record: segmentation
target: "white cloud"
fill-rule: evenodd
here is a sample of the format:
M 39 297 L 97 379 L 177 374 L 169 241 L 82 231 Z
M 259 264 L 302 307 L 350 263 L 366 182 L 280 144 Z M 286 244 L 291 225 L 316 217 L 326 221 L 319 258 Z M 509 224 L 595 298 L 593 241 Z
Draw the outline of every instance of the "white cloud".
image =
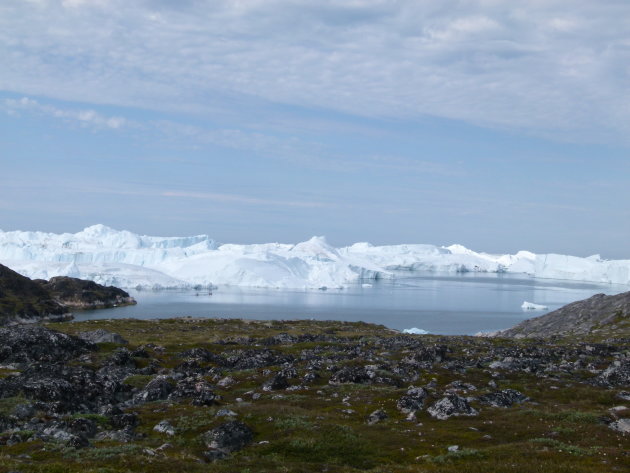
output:
M 584 0 L 568 3 L 558 0 L 515 2 L 438 0 L 430 2 L 370 0 L 309 2 L 296 0 L 241 1 L 216 0 L 212 1 L 41 0 L 38 4 L 11 1 L 0 6 L 0 54 L 3 58 L 0 89 L 68 100 L 210 114 L 255 110 L 268 102 L 334 110 L 359 115 L 404 118 L 432 115 L 493 127 L 524 129 L 545 134 L 565 133 L 570 136 L 596 140 L 611 136 L 624 140 L 630 130 L 630 70 L 630 36 L 626 20 L 630 15 L 630 4 L 613 0 L 594 2 Z
M 110 129 L 118 129 L 129 126 L 133 123 L 123 117 L 111 116 L 112 117 L 105 116 L 93 110 L 79 110 L 63 109 L 46 104 L 42 104 L 36 100 L 26 97 L 19 99 L 6 99 L 4 102 L 4 107 L 7 112 L 11 114 L 15 114 L 21 112 L 27 112 L 59 119 L 86 127 Z

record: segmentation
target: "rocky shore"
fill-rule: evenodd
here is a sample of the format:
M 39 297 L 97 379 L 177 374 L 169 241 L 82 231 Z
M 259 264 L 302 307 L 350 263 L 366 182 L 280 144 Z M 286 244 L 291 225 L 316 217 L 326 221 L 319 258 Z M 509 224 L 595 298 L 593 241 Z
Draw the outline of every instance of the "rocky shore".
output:
M 630 337 L 624 332 L 610 338 L 585 338 L 579 341 L 401 335 L 384 327 L 360 323 L 293 321 L 198 320 L 185 318 L 154 321 L 127 320 L 5 327 L 0 332 L 0 472 L 93 471 L 284 471 L 397 472 L 420 471 L 503 471 L 536 472 L 596 472 L 625 471 L 630 461 Z
M 91 281 L 68 277 L 54 277 L 47 281 L 39 279 L 32 280 L 0 264 L 0 325 L 44 321 L 66 321 L 72 319 L 72 311 L 79 310 L 108 308 L 126 305 L 132 305 L 137 302 L 124 290 L 110 286 L 103 286 Z

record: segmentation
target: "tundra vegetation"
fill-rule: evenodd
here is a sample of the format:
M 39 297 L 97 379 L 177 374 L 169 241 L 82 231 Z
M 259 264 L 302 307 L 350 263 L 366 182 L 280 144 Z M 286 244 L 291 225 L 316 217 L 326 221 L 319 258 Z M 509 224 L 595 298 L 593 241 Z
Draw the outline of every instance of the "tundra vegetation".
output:
M 487 338 L 460 336 L 404 335 L 377 325 L 331 321 L 265 321 L 181 318 L 158 320 L 105 320 L 0 328 L 0 472 L 42 473 L 47 472 L 320 472 L 533 472 L 564 473 L 627 471 L 630 466 L 630 337 L 625 327 L 613 334 L 546 339 Z

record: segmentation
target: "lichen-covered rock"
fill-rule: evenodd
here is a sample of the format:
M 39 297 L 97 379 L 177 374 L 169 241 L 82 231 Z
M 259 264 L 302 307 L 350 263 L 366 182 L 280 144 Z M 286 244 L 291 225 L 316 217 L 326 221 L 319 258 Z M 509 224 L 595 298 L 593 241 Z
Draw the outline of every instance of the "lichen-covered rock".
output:
M 260 368 L 277 365 L 282 365 L 286 363 L 292 363 L 294 360 L 294 356 L 276 352 L 268 349 L 261 350 L 235 350 L 224 354 L 218 361 L 220 365 L 225 367 L 239 370 L 246 369 Z
M 368 425 L 373 425 L 382 421 L 388 418 L 388 417 L 387 413 L 383 410 L 382 409 L 378 409 L 369 414 L 366 421 Z
M 478 414 L 478 411 L 471 407 L 466 399 L 455 394 L 449 394 L 438 401 L 428 408 L 427 411 L 431 416 L 440 420 L 445 420 L 452 416 L 473 416 Z
M 104 405 L 120 402 L 126 398 L 127 392 L 124 386 L 116 381 L 102 376 L 91 369 L 78 366 L 45 364 L 36 364 L 17 375 L 0 379 L 0 397 L 16 396 L 20 395 L 29 400 L 38 401 L 37 408 L 53 412 L 91 412 Z
M 206 458 L 210 460 L 215 460 L 224 458 L 230 453 L 240 450 L 252 442 L 253 438 L 253 432 L 246 424 L 235 420 L 226 422 L 207 432 L 202 436 L 209 450 L 205 454 Z
M 429 367 L 434 363 L 443 361 L 446 359 L 448 348 L 443 345 L 435 345 L 431 346 L 422 346 L 416 349 L 410 354 L 404 357 L 401 364 L 419 368 L 424 368 Z
M 143 389 L 134 396 L 134 401 L 139 402 L 148 402 L 166 399 L 174 389 L 172 382 L 167 376 L 160 375 L 151 380 Z
M 329 384 L 333 385 L 354 383 L 355 384 L 362 384 L 369 383 L 375 375 L 364 367 L 344 367 L 337 371 L 329 380 Z
M 267 391 L 280 390 L 285 389 L 289 387 L 289 383 L 286 376 L 282 373 L 276 373 L 272 378 L 264 382 L 262 386 L 263 391 Z
M 616 360 L 596 378 L 596 383 L 605 386 L 610 387 L 614 386 L 623 387 L 630 386 L 630 358 L 626 358 L 621 360 Z
M 177 382 L 174 390 L 168 396 L 169 399 L 182 399 L 191 398 L 191 404 L 197 406 L 208 406 L 217 402 L 221 397 L 215 393 L 211 385 L 201 377 L 187 377 Z
M 96 350 L 96 346 L 92 343 L 66 334 L 51 330 L 41 326 L 22 325 L 0 328 L 0 362 L 5 364 L 12 363 L 55 362 L 64 361 L 75 358 L 83 354 Z
M 162 433 L 169 436 L 174 436 L 176 432 L 175 428 L 172 425 L 169 421 L 165 420 L 163 420 L 153 427 L 153 430 L 159 433 Z
M 527 397 L 517 390 L 510 389 L 503 390 L 483 395 L 478 398 L 480 402 L 496 407 L 509 407 L 516 403 L 520 403 L 526 401 Z
M 630 434 L 630 418 L 624 418 L 613 422 L 609 424 L 609 427 L 614 430 L 623 434 Z
M 410 387 L 405 395 L 398 399 L 397 403 L 397 407 L 400 411 L 404 413 L 408 413 L 415 412 L 422 409 L 425 400 L 428 396 L 428 392 L 424 388 L 420 387 Z

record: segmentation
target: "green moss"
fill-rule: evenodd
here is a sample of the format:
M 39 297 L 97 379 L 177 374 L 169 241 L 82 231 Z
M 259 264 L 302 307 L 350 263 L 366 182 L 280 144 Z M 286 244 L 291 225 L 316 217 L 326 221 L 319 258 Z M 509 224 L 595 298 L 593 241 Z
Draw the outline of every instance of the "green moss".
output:
M 597 446 L 593 447 L 584 448 L 574 445 L 567 444 L 562 442 L 555 439 L 543 438 L 536 438 L 531 440 L 531 442 L 538 445 L 542 445 L 553 448 L 560 452 L 564 452 L 568 453 L 572 455 L 582 456 L 587 455 L 594 455 L 602 448 Z
M 478 450 L 474 449 L 463 449 L 458 451 L 449 452 L 443 455 L 434 456 L 432 457 L 430 456 L 426 458 L 427 461 L 438 464 L 442 464 L 456 461 L 466 459 L 464 460 L 479 459 L 484 458 L 486 455 L 482 452 Z

